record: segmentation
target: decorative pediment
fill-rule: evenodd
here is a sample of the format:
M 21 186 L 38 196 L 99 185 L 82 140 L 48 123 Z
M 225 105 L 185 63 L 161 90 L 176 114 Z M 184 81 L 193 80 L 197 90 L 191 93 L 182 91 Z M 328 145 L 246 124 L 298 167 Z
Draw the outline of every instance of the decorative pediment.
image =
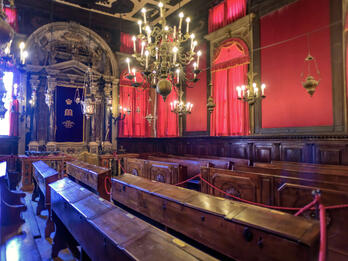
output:
M 118 66 L 115 55 L 105 41 L 97 34 L 88 28 L 75 23 L 57 22 L 42 26 L 33 33 L 28 39 L 26 45 L 29 50 L 31 50 L 31 54 L 28 59 L 28 68 L 37 71 L 41 68 L 47 68 L 71 74 L 78 74 L 85 73 L 87 69 L 87 65 L 91 65 L 94 73 L 112 76 L 118 76 Z

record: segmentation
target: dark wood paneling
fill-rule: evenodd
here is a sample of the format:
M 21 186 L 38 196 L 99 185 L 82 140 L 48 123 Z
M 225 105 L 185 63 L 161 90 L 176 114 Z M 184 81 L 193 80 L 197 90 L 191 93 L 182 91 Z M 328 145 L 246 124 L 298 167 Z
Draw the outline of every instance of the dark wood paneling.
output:
M 0 136 L 0 155 L 12 155 L 10 154 L 17 155 L 18 153 L 18 142 L 19 138 L 17 137 L 4 136 Z
M 273 160 L 302 162 L 315 163 L 348 165 L 348 136 L 286 136 L 270 137 L 266 136 L 234 137 L 208 137 L 157 138 L 119 138 L 118 141 L 119 146 L 123 146 L 128 153 L 152 153 L 157 152 L 182 155 L 184 154 L 203 155 L 207 155 L 248 159 L 252 161 L 269 162 Z

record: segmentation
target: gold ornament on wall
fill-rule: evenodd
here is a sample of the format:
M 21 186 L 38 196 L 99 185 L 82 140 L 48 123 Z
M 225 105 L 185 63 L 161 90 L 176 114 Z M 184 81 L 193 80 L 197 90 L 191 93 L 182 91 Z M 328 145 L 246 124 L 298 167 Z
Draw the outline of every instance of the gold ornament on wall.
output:
M 302 83 L 303 86 L 306 90 L 309 95 L 312 96 L 316 90 L 317 86 L 319 85 L 320 79 L 316 80 L 311 71 L 311 67 L 314 67 L 315 70 L 318 77 L 319 77 L 320 73 L 316 59 L 310 54 L 309 39 L 309 35 L 307 35 L 308 54 L 304 61 L 305 67 L 304 71 L 305 72 L 301 73 Z

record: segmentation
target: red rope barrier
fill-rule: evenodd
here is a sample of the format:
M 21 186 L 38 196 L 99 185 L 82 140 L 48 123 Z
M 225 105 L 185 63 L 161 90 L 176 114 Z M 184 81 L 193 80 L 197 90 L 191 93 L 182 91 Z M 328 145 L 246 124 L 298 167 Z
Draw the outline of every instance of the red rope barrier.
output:
M 340 204 L 342 205 L 337 205 L 329 206 L 325 207 L 326 211 L 328 208 L 329 210 L 333 209 L 348 208 L 348 204 Z
M 316 195 L 314 200 L 302 208 L 297 212 L 296 211 L 295 216 L 299 216 L 301 214 L 305 211 L 312 208 L 314 205 L 318 203 L 318 196 Z
M 320 242 L 319 259 L 317 260 L 321 261 L 325 261 L 326 259 L 327 240 L 326 220 L 326 209 L 323 204 L 319 204 L 320 216 Z
M 104 187 L 107 194 L 110 195 L 111 193 L 111 181 L 110 177 L 106 176 L 104 180 Z M 107 186 L 106 182 L 107 184 L 107 180 L 109 180 L 110 184 L 110 190 L 108 190 Z
M 177 186 L 187 183 L 187 182 L 192 180 L 198 177 L 200 177 L 201 174 L 198 174 L 188 179 L 183 181 L 176 184 L 173 185 L 176 186 Z
M 237 197 L 222 190 L 213 185 L 206 180 L 201 176 L 200 177 L 202 181 L 203 181 L 210 186 L 220 192 L 224 194 L 242 202 L 258 206 L 263 207 L 279 210 L 288 210 L 293 211 L 300 210 L 300 208 L 283 207 L 266 205 L 267 204 L 258 203 L 250 201 Z

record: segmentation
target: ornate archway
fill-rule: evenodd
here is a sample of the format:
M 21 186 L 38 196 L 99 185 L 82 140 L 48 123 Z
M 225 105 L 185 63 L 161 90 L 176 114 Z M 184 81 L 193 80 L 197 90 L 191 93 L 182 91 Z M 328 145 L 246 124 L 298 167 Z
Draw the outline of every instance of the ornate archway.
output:
M 75 153 L 86 150 L 88 145 L 91 152 L 97 153 L 99 145 L 104 144 L 110 149 L 111 134 L 110 103 L 112 99 L 112 88 L 118 84 L 119 67 L 114 53 L 105 41 L 96 33 L 88 28 L 72 22 L 55 22 L 40 27 L 30 35 L 26 42 L 26 47 L 30 53 L 26 67 L 27 76 L 30 84 L 27 89 L 33 95 L 37 97 L 37 103 L 33 109 L 32 118 L 30 150 L 45 145 L 47 150 L 53 150 L 58 149 L 65 152 Z M 83 123 L 75 124 L 64 124 L 64 126 L 74 126 L 84 129 L 73 140 L 68 137 L 57 138 L 56 133 L 63 123 L 59 121 L 57 105 L 61 101 L 56 98 L 61 96 L 63 88 L 83 89 L 85 80 L 85 73 L 90 66 L 92 71 L 94 91 L 97 104 L 97 113 L 89 119 L 83 118 Z M 49 88 L 55 96 L 53 107 L 48 111 L 45 102 L 45 96 Z M 80 140 L 75 140 L 78 136 L 84 137 Z M 70 97 L 74 93 L 70 90 Z M 67 99 L 74 100 L 74 96 Z M 73 133 L 70 129 L 67 133 Z M 40 118 L 40 126 L 38 123 Z

